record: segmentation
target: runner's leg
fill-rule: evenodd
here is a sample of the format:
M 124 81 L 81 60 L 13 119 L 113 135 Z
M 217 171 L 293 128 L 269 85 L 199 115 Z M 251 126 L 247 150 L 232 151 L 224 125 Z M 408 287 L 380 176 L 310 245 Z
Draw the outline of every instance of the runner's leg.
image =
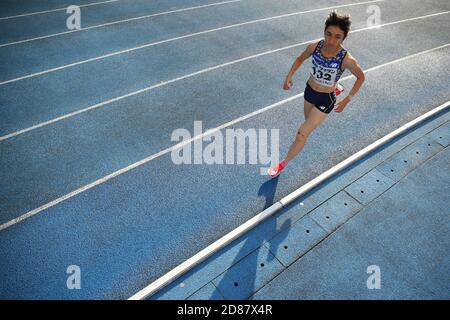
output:
M 313 107 L 309 112 L 305 121 L 299 128 L 297 132 L 296 137 L 289 150 L 285 159 L 287 163 L 295 157 L 303 148 L 306 143 L 307 139 L 314 129 L 318 127 L 326 118 L 327 114 L 322 112 L 315 107 Z M 307 102 L 309 105 L 309 102 L 305 101 L 305 106 Z
M 304 116 L 305 120 L 307 119 L 310 112 L 314 107 L 314 105 L 309 102 L 305 100 L 304 101 Z

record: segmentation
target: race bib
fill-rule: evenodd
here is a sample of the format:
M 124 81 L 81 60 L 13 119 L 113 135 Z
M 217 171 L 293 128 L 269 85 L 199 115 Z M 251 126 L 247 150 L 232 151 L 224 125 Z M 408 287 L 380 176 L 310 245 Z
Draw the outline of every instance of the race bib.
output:
M 327 86 L 331 86 L 331 87 L 335 84 L 336 80 L 338 64 L 336 62 L 336 67 L 325 67 L 320 65 L 314 60 L 312 60 L 312 65 L 311 74 L 316 82 L 321 85 Z

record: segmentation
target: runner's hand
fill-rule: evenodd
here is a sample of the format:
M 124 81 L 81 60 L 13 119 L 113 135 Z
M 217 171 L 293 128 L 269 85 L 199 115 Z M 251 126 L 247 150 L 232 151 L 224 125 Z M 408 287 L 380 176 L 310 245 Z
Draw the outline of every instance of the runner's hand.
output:
M 346 106 L 350 101 L 351 100 L 349 96 L 346 97 L 335 104 L 334 111 L 339 113 L 343 111 Z
M 293 85 L 293 83 L 291 79 L 286 78 L 285 83 L 284 81 L 283 89 L 285 90 L 289 90 Z

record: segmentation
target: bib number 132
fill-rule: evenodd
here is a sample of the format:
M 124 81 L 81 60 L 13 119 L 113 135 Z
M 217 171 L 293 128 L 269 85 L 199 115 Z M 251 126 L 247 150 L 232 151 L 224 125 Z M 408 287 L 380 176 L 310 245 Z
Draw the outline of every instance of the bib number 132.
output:
M 326 81 L 330 81 L 331 79 L 331 74 L 329 73 L 324 72 L 320 70 L 316 70 L 316 67 L 312 67 L 313 69 L 313 75 L 320 79 L 324 78 Z

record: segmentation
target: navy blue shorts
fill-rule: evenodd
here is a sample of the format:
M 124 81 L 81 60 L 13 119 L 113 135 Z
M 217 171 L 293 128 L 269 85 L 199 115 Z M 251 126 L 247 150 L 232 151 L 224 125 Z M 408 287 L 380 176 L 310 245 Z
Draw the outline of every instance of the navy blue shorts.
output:
M 304 99 L 312 104 L 318 109 L 322 112 L 328 114 L 333 110 L 336 100 L 335 92 L 330 93 L 326 93 L 318 92 L 311 88 L 309 84 L 307 82 L 306 87 L 304 93 Z

